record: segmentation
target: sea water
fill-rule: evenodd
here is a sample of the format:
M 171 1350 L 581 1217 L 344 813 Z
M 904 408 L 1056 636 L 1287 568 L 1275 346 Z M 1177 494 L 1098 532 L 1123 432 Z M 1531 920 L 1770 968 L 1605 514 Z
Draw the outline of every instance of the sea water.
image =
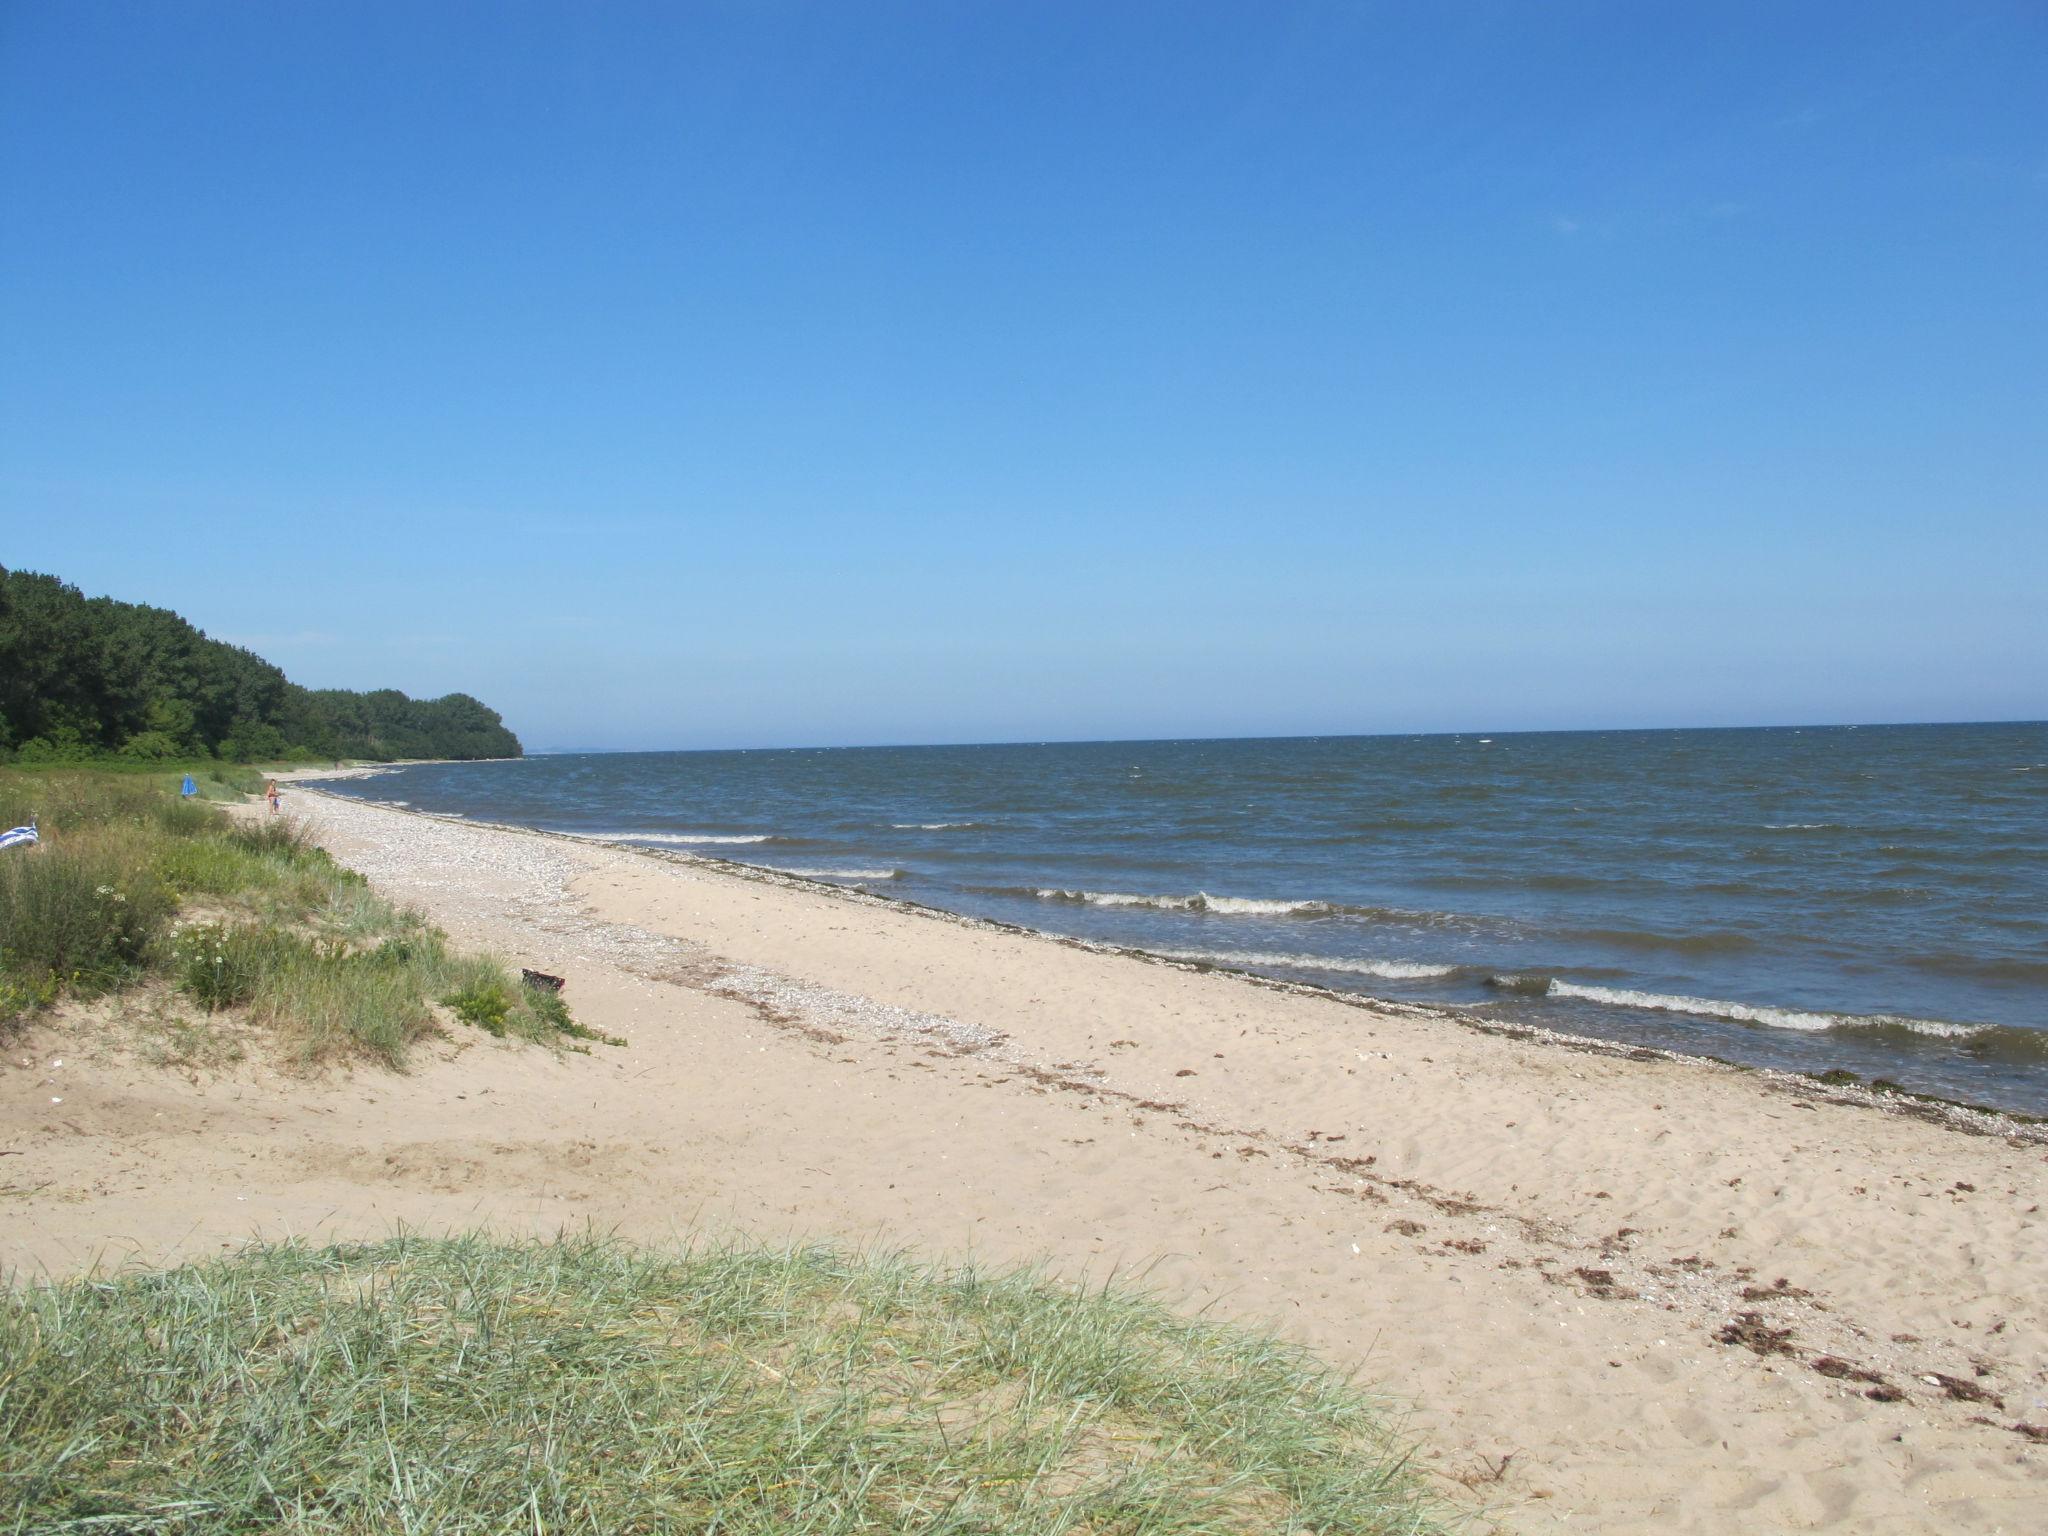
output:
M 1052 932 L 1339 989 L 1801 1072 L 1841 1069 L 1968 1101 L 2048 1113 L 2048 724 L 2003 724 L 1460 735 L 560 755 L 505 762 L 416 766 L 328 785 L 337 793 L 762 866 Z

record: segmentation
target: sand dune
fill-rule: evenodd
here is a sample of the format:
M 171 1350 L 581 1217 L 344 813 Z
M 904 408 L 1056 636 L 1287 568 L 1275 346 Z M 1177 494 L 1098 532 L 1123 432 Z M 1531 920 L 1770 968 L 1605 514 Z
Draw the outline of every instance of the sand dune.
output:
M 1042 1255 L 1072 1273 L 1138 1272 L 1185 1303 L 1272 1322 L 1406 1398 L 1438 1472 L 1516 1531 L 2032 1531 L 2048 1506 L 2048 1449 L 2012 1425 L 2048 1425 L 2048 1334 L 2041 1291 L 2048 1142 L 2038 1129 L 1988 1119 L 1960 1129 L 1721 1066 L 1498 1036 L 1422 1010 L 1387 1008 L 1069 945 L 692 859 L 613 850 L 299 793 L 291 798 L 333 852 L 464 939 L 566 977 L 577 1015 L 631 1043 L 567 1059 L 464 1036 L 402 1078 L 370 1072 L 309 1082 L 248 1065 L 214 1076 L 143 1065 L 81 1022 L 40 1030 L 10 1050 L 1 1086 L 0 1260 L 27 1272 L 206 1253 L 255 1233 L 360 1234 L 413 1226 L 602 1227 L 649 1238 L 710 1226 L 879 1240 L 1004 1257 Z

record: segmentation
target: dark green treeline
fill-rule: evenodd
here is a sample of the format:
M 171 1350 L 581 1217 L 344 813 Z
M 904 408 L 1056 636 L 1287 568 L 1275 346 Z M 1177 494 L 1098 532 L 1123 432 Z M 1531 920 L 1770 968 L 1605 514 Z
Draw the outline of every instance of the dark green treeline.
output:
M 0 760 L 57 761 L 117 755 L 133 759 L 162 760 L 211 756 L 240 761 L 328 758 L 475 758 L 519 756 L 522 746 L 497 713 L 466 693 L 415 701 L 399 691 L 308 690 L 289 681 L 280 669 L 244 648 L 215 641 L 170 610 L 101 597 L 89 599 L 56 577 L 0 567 Z

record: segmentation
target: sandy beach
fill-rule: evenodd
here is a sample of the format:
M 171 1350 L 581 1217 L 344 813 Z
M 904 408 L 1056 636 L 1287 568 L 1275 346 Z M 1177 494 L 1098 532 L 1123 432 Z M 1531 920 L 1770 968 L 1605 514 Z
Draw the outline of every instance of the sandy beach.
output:
M 220 1070 L 149 1064 L 113 1002 L 52 1022 L 11 1043 L 0 1079 L 0 1258 L 18 1277 L 205 1255 L 254 1236 L 376 1236 L 397 1228 L 600 1229 L 654 1241 L 717 1228 L 1049 1261 L 1063 1274 L 1138 1276 L 1182 1305 L 1275 1325 L 1406 1401 L 1430 1466 L 1457 1497 L 1513 1531 L 2033 1531 L 2048 1500 L 2048 1310 L 2042 1294 L 2048 1130 L 1990 1116 L 1928 1117 L 1805 1082 L 1646 1053 L 1492 1033 L 1429 1009 L 1383 1006 L 1075 945 L 705 860 L 629 851 L 292 791 L 287 806 L 386 896 L 419 905 L 460 941 L 562 976 L 578 1018 L 629 1043 L 561 1057 L 457 1029 L 403 1077 L 366 1069 L 307 1080 L 249 1060 Z

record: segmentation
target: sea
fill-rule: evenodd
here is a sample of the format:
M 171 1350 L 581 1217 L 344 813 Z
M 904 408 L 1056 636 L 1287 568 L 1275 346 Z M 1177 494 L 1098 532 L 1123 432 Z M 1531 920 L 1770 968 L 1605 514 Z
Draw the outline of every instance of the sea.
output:
M 514 761 L 416 765 L 324 784 L 331 792 L 430 811 L 744 863 L 1051 933 L 1319 986 L 1804 1074 L 1841 1071 L 1964 1102 L 2048 1115 L 2048 723 L 2011 724 L 1620 731 L 537 755 Z

